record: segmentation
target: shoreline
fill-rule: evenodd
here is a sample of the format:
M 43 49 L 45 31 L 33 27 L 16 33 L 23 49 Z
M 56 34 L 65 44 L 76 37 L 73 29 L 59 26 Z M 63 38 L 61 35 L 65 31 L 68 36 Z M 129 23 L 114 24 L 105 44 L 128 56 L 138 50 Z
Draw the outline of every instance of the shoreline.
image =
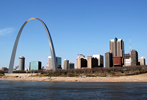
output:
M 54 82 L 147 82 L 147 73 L 143 74 L 137 75 L 128 76 L 112 77 L 87 77 L 83 78 L 79 77 L 50 77 L 52 78 L 48 77 L 24 77 L 18 78 L 20 77 L 14 78 L 15 77 L 0 78 L 0 81 L 4 80 L 7 81 L 39 81 Z

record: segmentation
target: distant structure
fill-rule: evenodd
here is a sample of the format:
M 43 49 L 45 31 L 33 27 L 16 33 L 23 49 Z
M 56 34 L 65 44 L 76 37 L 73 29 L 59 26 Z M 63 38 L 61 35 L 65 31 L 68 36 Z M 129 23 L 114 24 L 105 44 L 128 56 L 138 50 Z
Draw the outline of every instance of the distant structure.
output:
M 70 69 L 69 66 L 69 60 L 65 59 L 63 61 L 63 69 L 65 70 L 69 70 Z
M 85 58 L 85 55 L 81 54 L 77 54 L 79 55 L 78 58 Z
M 87 56 L 87 68 L 93 68 L 98 67 L 98 59 L 94 57 L 90 56 Z
M 131 50 L 130 53 L 126 54 L 125 53 L 124 65 L 125 66 L 131 66 L 131 54 L 130 56 Z
M 124 58 L 124 43 L 123 39 L 119 39 L 115 38 L 116 39 L 111 39 L 109 42 L 109 52 L 112 53 L 112 56 L 122 56 L 120 57 Z
M 138 59 L 138 63 L 139 61 L 140 65 L 145 65 L 145 58 L 143 57 L 139 58 Z
M 40 61 L 32 61 L 31 63 L 30 61 L 29 70 L 40 70 L 41 69 L 41 65 L 42 65 Z
M 131 58 L 127 59 L 124 59 L 124 66 L 131 66 Z
M 138 52 L 136 50 L 132 50 L 131 53 L 131 66 L 135 66 L 138 65 Z
M 51 38 L 50 33 L 47 27 L 47 26 L 41 19 L 33 17 L 33 18 L 28 19 L 22 26 L 19 31 L 16 39 L 15 42 L 11 56 L 10 62 L 9 65 L 9 69 L 8 73 L 13 73 L 13 69 L 14 65 L 15 56 L 17 48 L 17 47 L 21 33 L 25 25 L 31 20 L 36 19 L 42 23 L 46 31 L 49 43 L 50 47 L 51 57 L 52 55 L 52 61 L 53 71 L 56 71 L 57 67 L 56 60 L 55 56 L 56 57 L 54 48 L 53 43 Z
M 77 64 L 77 67 L 75 68 L 79 69 L 83 68 L 87 68 L 87 58 L 86 60 L 85 56 L 78 56 L 76 60 Z
M 25 66 L 25 57 L 24 56 L 20 56 L 19 59 L 19 70 L 24 70 Z
M 108 52 L 106 52 L 105 55 L 105 67 L 108 68 L 113 66 L 113 58 L 112 53 Z
M 130 54 L 128 53 L 129 54 L 125 54 L 125 59 L 129 59 L 130 58 Z
M 98 59 L 98 67 L 104 67 L 103 62 L 103 56 L 101 55 L 94 55 L 92 56 Z
M 69 68 L 67 69 L 74 69 L 74 63 L 72 62 L 69 63 Z
M 75 68 L 79 69 L 83 68 L 81 69 L 86 68 L 90 68 L 103 67 L 103 56 L 101 55 L 93 55 L 93 57 L 91 56 L 87 56 L 87 57 L 86 59 L 84 55 L 80 56 L 82 55 L 78 56 L 76 60 L 77 60 L 77 67 Z M 99 62 L 99 63 L 98 64 L 98 62 Z
M 0 70 L 3 71 L 8 71 L 8 68 L 4 67 L 1 67 Z
M 48 64 L 46 66 L 46 70 L 53 70 L 52 59 L 52 57 L 50 56 L 48 56 Z M 59 69 L 61 69 L 61 57 L 56 57 L 56 62 L 58 70 Z
M 113 58 L 114 57 L 118 56 L 122 57 L 122 66 L 124 63 L 124 43 L 123 39 L 119 39 L 115 38 L 116 39 L 111 39 L 109 42 L 109 52 L 112 53 Z

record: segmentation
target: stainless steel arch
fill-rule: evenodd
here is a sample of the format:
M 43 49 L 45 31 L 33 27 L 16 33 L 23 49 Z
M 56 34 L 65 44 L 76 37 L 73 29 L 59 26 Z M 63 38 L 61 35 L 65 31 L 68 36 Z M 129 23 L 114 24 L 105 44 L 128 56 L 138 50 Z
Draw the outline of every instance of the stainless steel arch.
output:
M 18 43 L 21 33 L 25 25 L 31 20 L 36 19 L 40 21 L 43 25 L 45 28 L 48 38 L 50 49 L 51 54 L 52 58 L 53 71 L 55 71 L 57 68 L 56 60 L 56 56 L 55 53 L 54 48 L 50 34 L 50 33 L 46 25 L 41 19 L 37 18 L 33 17 L 35 18 L 31 18 L 29 19 L 24 23 L 19 31 L 19 32 L 15 41 L 15 42 L 11 56 L 11 59 L 10 60 L 8 73 L 13 73 L 13 69 L 15 57 Z

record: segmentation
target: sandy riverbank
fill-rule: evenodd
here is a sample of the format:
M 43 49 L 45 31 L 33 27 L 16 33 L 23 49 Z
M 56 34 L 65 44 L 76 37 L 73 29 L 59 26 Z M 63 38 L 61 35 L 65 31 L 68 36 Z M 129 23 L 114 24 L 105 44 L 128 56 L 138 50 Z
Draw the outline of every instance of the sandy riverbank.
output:
M 23 77 L 19 78 L 18 76 L 18 78 L 10 77 L 4 78 L 0 78 L 0 80 L 16 81 L 45 81 L 60 82 L 147 82 L 147 73 L 145 74 L 135 75 L 129 76 L 113 77 L 88 77 L 84 78 L 78 77 L 50 77 L 52 78 L 48 77 Z

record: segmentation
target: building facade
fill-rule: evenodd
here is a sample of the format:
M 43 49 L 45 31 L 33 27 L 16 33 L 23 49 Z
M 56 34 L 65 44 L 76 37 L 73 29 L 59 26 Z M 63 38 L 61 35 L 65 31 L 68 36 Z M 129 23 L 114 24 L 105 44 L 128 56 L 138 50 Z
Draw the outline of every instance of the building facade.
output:
M 69 60 L 65 59 L 63 61 L 63 69 L 65 70 L 69 70 Z
M 138 65 L 138 52 L 136 50 L 132 50 L 131 53 L 131 66 L 135 66 Z
M 24 70 L 25 66 L 25 57 L 21 56 L 19 58 L 19 70 Z
M 69 69 L 74 69 L 74 63 L 70 62 L 69 65 Z
M 112 38 L 109 42 L 109 52 L 112 53 L 112 56 L 117 56 L 117 38 L 113 39 Z
M 106 52 L 105 55 L 105 67 L 108 68 L 113 66 L 113 58 L 112 53 L 108 52 Z
M 29 70 L 40 70 L 41 68 L 41 62 L 39 61 L 32 61 L 31 63 L 30 61 Z
M 113 66 L 117 67 L 118 65 L 119 67 L 122 66 L 122 57 L 120 56 L 113 56 Z
M 90 56 L 88 56 L 87 59 L 87 68 L 93 68 L 98 67 L 98 59 L 94 57 Z
M 130 58 L 130 54 L 128 53 L 129 54 L 125 54 L 125 58 L 123 59 L 129 59 Z
M 138 59 L 138 63 L 139 61 L 140 65 L 145 65 L 145 58 L 143 57 L 139 58 Z
M 124 59 L 124 66 L 131 66 L 131 58 L 127 59 Z
M 83 68 L 81 69 L 86 68 L 93 68 L 100 67 L 98 65 L 98 61 L 97 57 L 87 56 L 87 57 L 86 59 L 84 55 L 83 57 L 77 57 L 77 69 L 79 69 Z M 103 62 L 103 60 L 100 61 Z M 101 64 L 103 63 L 99 63 Z M 102 66 L 103 65 L 101 65 L 101 66 Z
M 83 68 L 87 68 L 87 59 L 86 58 L 82 58 L 78 57 L 76 60 L 77 64 L 77 67 L 75 68 L 79 69 Z
M 98 59 L 98 67 L 104 67 L 103 60 L 103 56 L 101 55 L 94 55 L 92 56 Z
M 120 56 L 122 57 L 122 61 L 121 61 L 123 66 L 124 62 L 124 56 L 125 58 L 124 53 L 124 43 L 123 39 L 119 39 L 115 38 L 116 39 L 111 39 L 109 42 L 109 52 L 113 54 L 112 55 L 113 57 Z
M 50 57 L 49 55 L 48 60 L 48 64 L 46 66 L 46 70 L 52 70 L 53 68 L 51 55 Z M 56 57 L 57 68 L 60 69 L 61 67 L 61 57 Z

